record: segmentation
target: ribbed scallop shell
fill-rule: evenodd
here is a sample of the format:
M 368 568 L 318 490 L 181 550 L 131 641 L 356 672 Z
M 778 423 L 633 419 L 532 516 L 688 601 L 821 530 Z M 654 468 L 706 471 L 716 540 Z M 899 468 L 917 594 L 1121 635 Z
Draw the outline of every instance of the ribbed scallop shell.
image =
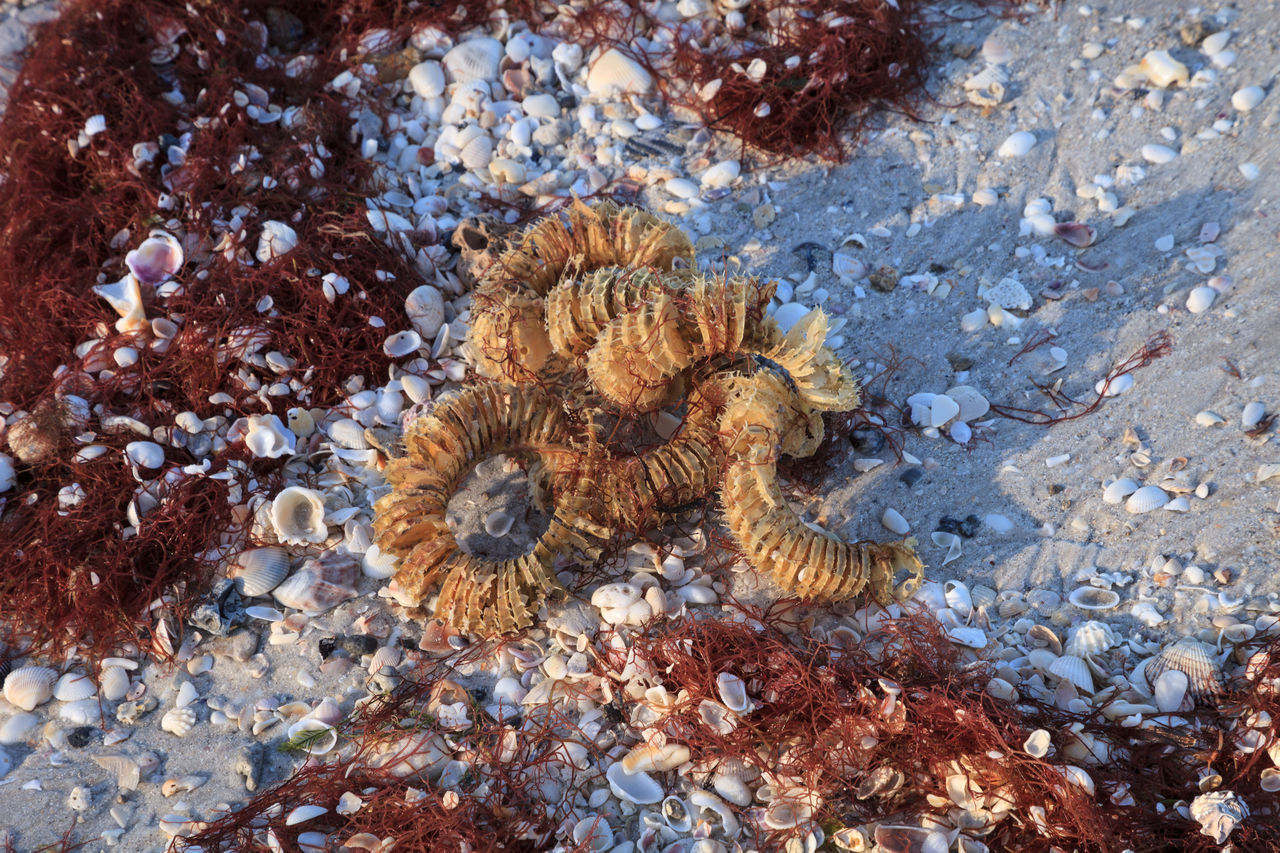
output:
M 490 81 L 496 79 L 504 52 L 502 43 L 493 38 L 483 37 L 465 41 L 449 50 L 440 61 L 451 83 L 463 83 L 475 80 Z
M 349 418 L 342 418 L 332 423 L 327 427 L 326 431 L 330 439 L 341 447 L 357 450 L 368 449 L 370 445 L 365 435 L 365 428 L 356 420 Z
M 1068 638 L 1064 647 L 1067 654 L 1079 657 L 1103 652 L 1113 647 L 1117 641 L 1116 635 L 1109 625 L 1093 620 L 1089 620 L 1071 629 L 1068 633 Z
M 90 698 L 97 694 L 97 688 L 90 677 L 86 673 L 69 672 L 60 677 L 55 685 L 53 695 L 55 699 L 65 702 L 74 702 Z
M 1188 676 L 1188 693 L 1198 700 L 1220 692 L 1224 686 L 1222 674 L 1212 647 L 1194 638 L 1186 637 L 1168 646 L 1146 663 L 1144 674 L 1149 685 L 1154 685 L 1161 674 L 1170 669 L 1182 672 Z
M 1073 655 L 1064 655 L 1053 662 L 1049 668 L 1050 673 L 1070 682 L 1083 692 L 1092 694 L 1095 689 L 1092 673 L 1084 660 Z
M 101 696 L 105 699 L 112 702 L 122 700 L 128 692 L 130 685 L 130 678 L 128 673 L 124 668 L 117 666 L 105 666 L 99 676 Z
M 290 559 L 287 551 L 283 548 L 267 546 L 244 551 L 237 555 L 229 575 L 234 579 L 235 585 L 240 594 L 246 597 L 263 596 L 270 592 L 287 576 L 290 568 Z
M 51 668 L 36 666 L 25 666 L 11 671 L 4 683 L 4 696 L 6 700 L 25 711 L 30 711 L 52 698 L 54 686 L 58 679 L 58 673 Z

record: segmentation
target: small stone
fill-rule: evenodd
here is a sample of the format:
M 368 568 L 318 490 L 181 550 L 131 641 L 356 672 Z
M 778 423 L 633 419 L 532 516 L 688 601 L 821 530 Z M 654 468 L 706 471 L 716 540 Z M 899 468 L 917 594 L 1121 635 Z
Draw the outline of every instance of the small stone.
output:
M 249 660 L 257 650 L 259 639 L 258 634 L 247 629 L 242 628 L 231 632 L 227 636 L 218 638 L 208 643 L 206 647 L 215 657 L 227 658 L 238 663 L 243 663 Z
M 854 429 L 849 435 L 849 440 L 854 449 L 861 455 L 870 455 L 876 453 L 884 447 L 886 440 L 883 433 L 879 430 L 870 428 Z
M 900 276 L 897 270 L 890 266 L 885 265 L 880 267 L 868 276 L 869 283 L 875 290 L 886 293 L 892 292 L 898 285 Z
M 944 516 L 938 521 L 937 531 L 958 535 L 964 538 L 972 538 L 978 531 L 982 523 L 980 518 L 973 514 L 969 514 L 962 520 L 949 516 Z
M 946 353 L 946 358 L 953 371 L 963 371 L 971 369 L 975 361 L 971 358 L 955 352 Z
M 924 475 L 923 469 L 916 467 L 905 469 L 899 476 L 899 480 L 909 488 L 914 486 Z
M 72 729 L 67 735 L 67 744 L 74 748 L 83 748 L 91 742 L 95 729 L 90 726 L 82 726 Z

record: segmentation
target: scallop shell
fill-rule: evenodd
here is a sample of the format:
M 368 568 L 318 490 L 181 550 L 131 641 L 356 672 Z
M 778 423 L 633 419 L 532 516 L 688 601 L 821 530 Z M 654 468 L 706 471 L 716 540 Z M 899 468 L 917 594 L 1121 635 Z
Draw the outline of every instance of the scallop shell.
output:
M 180 241 L 172 235 L 162 230 L 153 230 L 148 238 L 126 255 L 125 262 L 138 281 L 144 284 L 157 285 L 172 277 L 180 270 L 184 262 L 184 254 Z
M 1223 688 L 1223 678 L 1212 647 L 1196 639 L 1188 637 L 1181 639 L 1167 647 L 1148 661 L 1144 672 L 1148 684 L 1154 686 L 1162 674 L 1170 670 L 1176 670 L 1188 675 L 1188 692 L 1197 700 L 1220 692 Z
M 1071 604 L 1085 610 L 1105 610 L 1113 608 L 1120 603 L 1120 595 L 1114 591 L 1091 586 L 1076 588 L 1068 597 Z
M 652 75 L 635 60 L 615 48 L 611 48 L 600 55 L 589 69 L 586 82 L 589 93 L 596 96 L 615 94 L 645 94 L 652 88 Z
M 355 450 L 364 450 L 369 448 L 370 446 L 365 434 L 365 427 L 355 420 L 350 418 L 342 418 L 329 425 L 326 431 L 331 440 L 342 447 Z
M 89 677 L 83 673 L 68 672 L 59 679 L 54 688 L 53 697 L 60 701 L 73 702 L 90 698 L 97 693 L 97 688 Z
M 238 554 L 229 575 L 233 578 L 238 592 L 243 596 L 251 598 L 265 595 L 281 583 L 289 573 L 290 563 L 288 552 L 282 548 L 270 546 L 246 550 Z
M 25 711 L 30 711 L 52 698 L 54 686 L 58 679 L 58 673 L 51 668 L 36 666 L 27 666 L 12 670 L 4 682 L 4 699 Z
M 102 697 L 108 701 L 115 702 L 123 699 L 129 690 L 130 684 L 130 678 L 127 670 L 118 666 L 105 666 L 99 674 L 99 686 Z
M 322 496 L 314 490 L 296 486 L 283 489 L 272 502 L 271 517 L 277 536 L 282 543 L 300 545 L 313 544 L 323 542 L 328 534 L 324 518 L 325 511 Z
M 196 712 L 190 707 L 168 709 L 161 718 L 160 723 L 161 729 L 182 738 L 193 729 L 197 721 Z
M 1169 501 L 1168 495 L 1157 486 L 1149 485 L 1138 489 L 1129 496 L 1125 503 L 1125 507 L 1128 512 L 1136 514 L 1143 514 L 1165 506 Z
M 1082 658 L 1071 655 L 1064 655 L 1053 662 L 1049 669 L 1051 673 L 1074 684 L 1077 688 L 1086 693 L 1092 694 L 1095 690 L 1092 673 L 1087 664 Z
M 1103 652 L 1115 646 L 1117 642 L 1117 637 L 1109 625 L 1095 620 L 1089 620 L 1069 630 L 1065 649 L 1066 653 L 1080 657 Z
M 487 81 L 496 80 L 504 51 L 502 43 L 493 38 L 484 37 L 473 39 L 460 43 L 448 51 L 440 61 L 450 83 L 465 83 L 476 80 Z
M 492 160 L 493 150 L 493 139 L 483 132 L 473 136 L 459 148 L 458 159 L 469 169 L 477 171 L 488 167 Z

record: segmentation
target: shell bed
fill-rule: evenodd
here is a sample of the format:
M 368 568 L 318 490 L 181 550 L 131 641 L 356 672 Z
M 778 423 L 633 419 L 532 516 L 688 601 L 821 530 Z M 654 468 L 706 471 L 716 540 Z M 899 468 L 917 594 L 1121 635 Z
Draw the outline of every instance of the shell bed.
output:
M 576 200 L 568 212 L 539 219 L 487 270 L 476 288 L 468 347 L 483 381 L 439 401 L 405 430 L 406 455 L 393 461 L 386 472 L 394 490 L 377 503 L 374 523 L 380 548 L 402 557 L 395 579 L 400 599 L 420 608 L 438 585 L 433 614 L 463 631 L 485 634 L 520 631 L 548 598 L 565 592 L 556 572 L 575 561 L 594 561 L 615 536 L 654 528 L 717 491 L 727 526 L 750 565 L 787 592 L 815 601 L 840 601 L 866 592 L 882 603 L 911 596 L 924 574 L 911 540 L 846 542 L 801 520 L 786 502 L 775 468 L 781 455 L 804 457 L 814 453 L 823 439 L 822 412 L 854 410 L 859 402 L 858 384 L 824 342 L 828 320 L 815 309 L 784 334 L 765 310 L 776 284 L 751 278 L 700 274 L 688 235 L 646 211 L 605 202 L 590 206 Z M 445 519 L 449 499 L 478 462 L 499 453 L 525 462 L 537 500 L 551 509 L 551 522 L 530 552 L 510 561 L 487 561 L 462 550 Z M 665 413 L 679 422 L 664 440 L 620 441 L 626 424 L 646 423 L 645 413 Z

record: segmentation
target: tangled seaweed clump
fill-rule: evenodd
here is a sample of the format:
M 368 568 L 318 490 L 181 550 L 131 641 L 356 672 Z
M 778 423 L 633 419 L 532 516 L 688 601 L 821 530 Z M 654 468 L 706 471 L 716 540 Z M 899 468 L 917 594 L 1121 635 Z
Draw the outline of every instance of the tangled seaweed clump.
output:
M 817 308 L 784 333 L 764 311 L 775 285 L 751 278 L 699 275 L 689 237 L 648 212 L 603 201 L 593 207 L 577 201 L 565 217 L 553 215 L 536 222 L 477 283 L 469 345 L 478 372 L 491 380 L 443 401 L 407 428 L 406 455 L 387 469 L 394 490 L 375 506 L 379 547 L 404 558 L 395 578 L 402 600 L 416 606 L 439 583 L 435 615 L 465 631 L 506 633 L 530 626 L 532 613 L 563 586 L 556 575 L 557 558 L 596 558 L 615 534 L 649 530 L 676 516 L 680 509 L 718 490 L 728 527 L 750 565 L 787 591 L 815 601 L 843 601 L 866 591 L 881 603 L 911 595 L 923 571 L 909 541 L 848 543 L 803 523 L 785 501 L 776 472 L 780 456 L 811 456 L 823 441 L 823 412 L 850 410 L 858 404 L 858 384 L 824 343 L 828 318 Z M 530 553 L 501 563 L 481 560 L 460 549 L 444 518 L 448 500 L 476 463 L 499 452 L 524 458 L 554 517 Z M 650 412 L 679 418 L 667 441 L 649 446 L 616 439 L 622 425 Z M 899 568 L 911 575 L 894 588 Z

